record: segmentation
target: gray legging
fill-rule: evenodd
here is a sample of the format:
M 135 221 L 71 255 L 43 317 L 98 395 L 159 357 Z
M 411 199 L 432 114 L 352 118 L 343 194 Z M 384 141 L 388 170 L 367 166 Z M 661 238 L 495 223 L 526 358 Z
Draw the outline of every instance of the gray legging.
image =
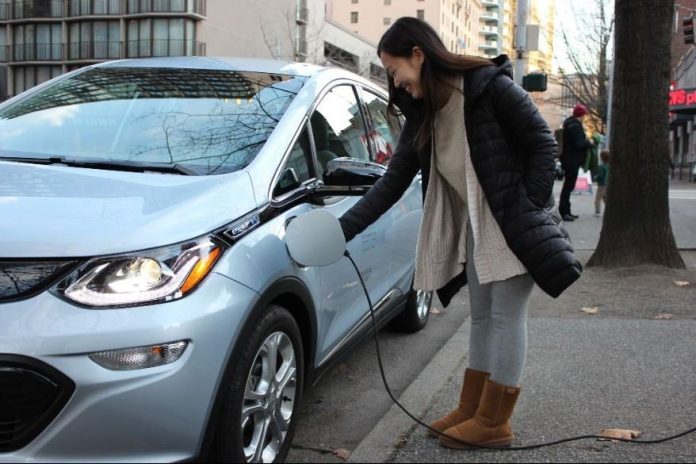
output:
M 505 280 L 480 285 L 473 261 L 473 233 L 469 225 L 467 237 L 467 261 L 466 270 L 470 296 L 471 318 L 471 328 L 469 348 L 469 368 L 491 373 L 491 380 L 499 384 L 510 386 L 518 386 L 526 360 L 527 348 L 527 313 L 530 296 L 534 282 L 528 273 Z

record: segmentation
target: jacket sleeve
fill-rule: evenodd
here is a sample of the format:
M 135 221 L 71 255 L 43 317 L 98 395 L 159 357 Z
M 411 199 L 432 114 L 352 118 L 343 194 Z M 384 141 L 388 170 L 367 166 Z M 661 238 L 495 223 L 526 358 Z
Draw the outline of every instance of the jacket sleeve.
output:
M 413 126 L 407 121 L 402 130 L 394 153 L 388 165 L 385 173 L 356 204 L 343 214 L 339 219 L 347 243 L 373 223 L 402 197 L 420 168 L 415 147 L 413 143 Z
M 586 137 L 581 125 L 579 124 L 575 124 L 569 128 L 568 135 L 570 140 L 569 143 L 572 147 L 579 151 L 586 150 L 592 147 L 592 145 Z
M 531 201 L 539 207 L 543 207 L 551 197 L 555 178 L 555 158 L 558 150 L 557 143 L 552 132 L 541 115 L 537 107 L 523 88 L 516 84 L 507 75 L 498 75 L 492 83 L 492 98 L 496 116 L 506 134 L 507 138 L 516 146 L 520 147 L 524 156 L 524 175 L 523 180 L 527 195 Z

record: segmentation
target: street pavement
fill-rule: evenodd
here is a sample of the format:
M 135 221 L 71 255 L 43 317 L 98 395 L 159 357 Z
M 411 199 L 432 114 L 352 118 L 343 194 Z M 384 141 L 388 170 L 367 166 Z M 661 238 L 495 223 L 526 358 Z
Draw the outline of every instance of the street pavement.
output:
M 674 232 L 687 269 L 671 269 L 649 265 L 619 269 L 587 268 L 581 279 L 558 299 L 552 299 L 535 287 L 530 304 L 528 362 L 522 381 L 522 391 L 512 423 L 516 436 L 514 446 L 527 446 L 574 436 L 598 434 L 603 428 L 638 429 L 642 434 L 639 439 L 656 440 L 696 427 L 696 261 L 696 190 L 694 184 L 673 182 L 670 188 L 670 209 Z M 642 445 L 586 439 L 529 451 L 460 451 L 443 448 L 396 407 L 391 408 L 352 451 L 350 462 L 696 462 L 696 433 L 659 444 Z M 468 317 L 400 396 L 402 403 L 417 416 L 428 422 L 446 413 L 456 404 L 467 359 L 469 321 Z M 598 239 L 602 220 L 593 216 L 592 198 L 587 193 L 572 196 L 573 210 L 582 218 L 567 225 L 581 260 L 587 262 Z M 596 307 L 598 314 L 588 315 L 581 308 Z M 691 286 L 681 287 L 674 282 L 691 281 Z M 467 306 L 466 289 L 460 296 Z

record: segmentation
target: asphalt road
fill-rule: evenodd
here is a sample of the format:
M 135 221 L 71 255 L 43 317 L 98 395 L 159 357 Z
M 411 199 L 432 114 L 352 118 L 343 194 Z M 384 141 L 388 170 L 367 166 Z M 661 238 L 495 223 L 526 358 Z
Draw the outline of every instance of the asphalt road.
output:
M 298 417 L 298 426 L 292 449 L 287 457 L 287 462 L 344 462 L 332 454 L 332 450 L 343 449 L 352 450 L 372 429 L 393 404 L 384 389 L 379 372 L 374 343 L 371 339 L 323 378 L 314 390 L 305 396 L 304 405 Z M 431 314 L 429 322 L 425 329 L 415 334 L 402 334 L 385 329 L 380 332 L 380 347 L 388 381 L 393 393 L 398 397 L 418 375 L 469 315 L 468 304 L 468 292 L 464 291 L 455 298 L 447 309 L 443 309 L 436 297 L 433 306 L 442 312 L 438 314 Z M 463 353 L 469 347 L 462 347 Z

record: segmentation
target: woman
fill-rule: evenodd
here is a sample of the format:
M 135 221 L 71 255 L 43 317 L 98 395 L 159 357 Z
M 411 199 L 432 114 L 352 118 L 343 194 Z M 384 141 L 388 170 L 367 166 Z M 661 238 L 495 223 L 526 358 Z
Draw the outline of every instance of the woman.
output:
M 400 18 L 385 32 L 377 49 L 388 76 L 390 111 L 397 106 L 407 118 L 400 139 L 385 175 L 340 220 L 347 242 L 374 222 L 400 198 L 420 169 L 423 177 L 424 208 L 417 248 L 414 289 L 436 290 L 444 306 L 468 280 L 470 288 L 471 326 L 469 361 L 457 409 L 432 423 L 433 428 L 466 443 L 497 447 L 510 446 L 513 436 L 509 421 L 520 391 L 519 385 L 527 351 L 526 316 L 529 298 L 534 282 L 555 298 L 580 277 L 582 269 L 553 205 L 554 161 L 557 148 L 554 137 L 526 92 L 511 81 L 511 63 L 504 54 L 492 60 L 449 53 L 434 30 L 426 23 L 414 18 Z M 460 442 L 440 436 L 442 446 L 464 448 Z

